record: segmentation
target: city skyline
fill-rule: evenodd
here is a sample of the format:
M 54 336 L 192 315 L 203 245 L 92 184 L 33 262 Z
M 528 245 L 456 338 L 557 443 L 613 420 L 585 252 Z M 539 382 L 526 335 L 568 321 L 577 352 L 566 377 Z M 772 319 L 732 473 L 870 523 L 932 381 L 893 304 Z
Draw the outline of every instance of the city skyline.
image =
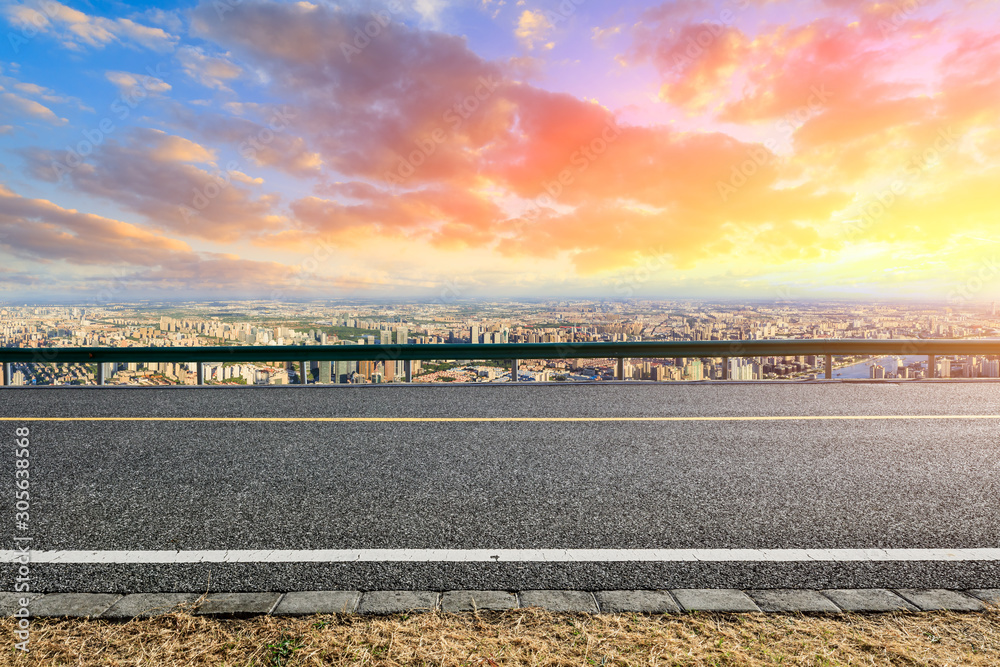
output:
M 977 0 L 878 3 L 861 0 L 597 3 L 591 0 L 299 2 L 235 0 L 164 2 L 139 9 L 42 0 L 7 4 L 0 9 L 0 301 L 88 303 L 211 298 L 285 301 L 346 298 L 431 301 L 495 298 L 717 299 L 808 302 L 816 299 L 931 301 L 961 307 L 997 300 L 1000 277 L 992 184 L 1000 177 L 1000 8 Z
M 154 386 L 177 384 L 341 384 L 511 382 L 511 371 L 505 360 L 491 359 L 480 345 L 556 344 L 561 345 L 657 342 L 732 341 L 715 352 L 739 350 L 744 341 L 842 339 L 892 341 L 948 339 L 995 340 L 1000 334 L 1000 313 L 995 302 L 987 308 L 838 302 L 731 304 L 686 300 L 629 302 L 552 300 L 530 302 L 424 303 L 334 303 L 202 302 L 92 306 L 0 306 L 0 346 L 33 349 L 33 361 L 11 366 L 13 385 L 101 383 Z M 907 353 L 887 356 L 846 355 L 828 358 L 816 354 L 683 357 L 660 356 L 623 359 L 578 357 L 550 351 L 555 357 L 524 355 L 517 379 L 522 382 L 588 383 L 601 380 L 676 381 L 849 379 L 997 378 L 1000 368 L 994 355 L 940 356 L 933 360 Z M 310 346 L 348 346 L 349 360 L 298 362 L 150 361 L 105 364 L 103 378 L 97 376 L 98 364 L 60 363 L 58 351 L 76 348 L 221 348 L 231 352 L 239 348 L 301 346 L 301 359 L 310 359 Z M 442 346 L 440 358 L 406 363 L 395 355 L 399 345 Z

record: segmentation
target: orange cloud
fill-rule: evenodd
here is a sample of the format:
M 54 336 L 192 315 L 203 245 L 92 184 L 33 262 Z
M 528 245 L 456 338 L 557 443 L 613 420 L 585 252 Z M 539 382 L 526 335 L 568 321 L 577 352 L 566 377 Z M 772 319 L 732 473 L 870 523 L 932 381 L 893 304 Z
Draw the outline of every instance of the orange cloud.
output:
M 751 52 L 750 41 L 739 29 L 718 20 L 696 23 L 686 23 L 675 29 L 656 22 L 652 26 L 640 25 L 637 29 L 632 59 L 637 62 L 650 61 L 657 67 L 663 79 L 659 97 L 667 102 L 693 110 L 702 110 L 712 102 L 727 95 L 729 81 L 737 67 L 745 61 Z
M 190 253 L 190 247 L 182 241 L 163 237 L 136 225 L 60 207 L 46 200 L 24 198 L 0 184 L 0 227 L 3 231 L 2 243 L 18 255 L 41 259 L 62 259 L 77 264 L 126 264 L 140 266 L 154 265 L 179 253 Z
M 145 293 L 151 291 L 175 294 L 196 288 L 222 294 L 236 294 L 265 298 L 278 287 L 290 294 L 317 289 L 326 282 L 321 277 L 311 277 L 291 286 L 289 268 L 279 263 L 248 260 L 233 255 L 195 252 L 185 242 L 164 236 L 138 225 L 61 207 L 47 200 L 24 198 L 0 184 L 0 250 L 18 259 L 30 261 L 29 269 L 17 272 L 0 269 L 0 284 L 13 284 L 20 290 L 34 286 L 51 290 L 100 292 L 115 295 L 125 292 Z M 88 271 L 86 282 L 79 279 L 80 269 Z M 44 271 L 38 269 L 39 261 L 45 265 Z
M 110 138 L 93 149 L 93 153 L 84 159 L 79 155 L 36 149 L 22 151 L 28 170 L 35 177 L 52 182 L 67 181 L 74 189 L 114 201 L 146 217 L 153 226 L 188 236 L 222 242 L 228 242 L 283 227 L 287 221 L 275 210 L 280 200 L 276 194 L 258 194 L 240 184 L 249 181 L 233 161 L 209 171 L 192 164 L 213 161 L 216 153 L 186 139 L 155 130 L 132 130 L 121 142 Z

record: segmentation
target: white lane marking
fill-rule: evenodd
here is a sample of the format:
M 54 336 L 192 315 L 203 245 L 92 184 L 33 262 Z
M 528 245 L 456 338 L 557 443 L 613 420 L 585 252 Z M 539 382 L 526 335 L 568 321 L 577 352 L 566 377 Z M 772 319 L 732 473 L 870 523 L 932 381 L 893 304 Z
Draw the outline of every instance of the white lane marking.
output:
M 0 422 L 20 421 L 43 422 L 220 422 L 294 422 L 299 423 L 312 422 L 327 423 L 406 422 L 423 423 L 478 422 L 488 423 L 499 422 L 712 422 L 795 421 L 910 420 L 999 420 L 1000 415 L 969 414 L 965 415 L 942 414 L 938 415 L 780 415 L 758 416 L 675 416 L 615 417 L 602 416 L 588 417 L 0 417 Z
M 817 562 L 1000 561 L 1000 549 L 986 548 L 967 549 L 635 549 L 357 549 L 305 550 L 217 550 L 195 551 L 140 550 L 128 551 L 42 550 L 30 552 L 30 562 L 56 564 L 173 564 L 196 563 L 337 563 L 360 562 L 694 562 Z M 23 552 L 12 550 L 0 550 L 0 563 L 22 562 Z

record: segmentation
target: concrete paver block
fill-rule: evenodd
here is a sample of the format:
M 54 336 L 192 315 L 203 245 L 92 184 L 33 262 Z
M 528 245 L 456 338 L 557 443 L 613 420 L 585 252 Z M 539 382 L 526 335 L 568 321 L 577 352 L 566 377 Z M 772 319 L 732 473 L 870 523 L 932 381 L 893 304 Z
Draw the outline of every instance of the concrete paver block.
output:
M 505 591 L 458 590 L 445 592 L 442 596 L 440 609 L 444 612 L 465 612 L 479 610 L 504 610 L 517 608 L 517 598 L 515 593 Z
M 100 615 L 102 619 L 119 620 L 126 620 L 138 617 L 150 617 L 173 612 L 183 607 L 190 611 L 196 601 L 200 598 L 200 594 L 192 593 L 141 593 L 127 595 L 116 602 L 108 609 Z
M 290 592 L 284 595 L 273 613 L 277 615 L 297 615 L 348 613 L 353 613 L 357 610 L 361 596 L 359 591 L 306 591 L 304 592 Z
M 32 616 L 41 618 L 48 617 L 89 617 L 93 618 L 99 616 L 123 596 L 116 594 L 76 593 L 54 593 L 44 595 L 33 603 L 30 608 Z
M 749 595 L 763 612 L 840 612 L 839 608 L 828 598 L 816 591 L 803 589 L 770 589 L 748 591 Z
M 432 611 L 437 609 L 439 593 L 431 591 L 372 591 L 363 593 L 359 607 L 359 612 L 366 614 L 388 614 L 424 611 Z
M 11 616 L 18 612 L 25 606 L 21 604 L 22 600 L 29 602 L 27 606 L 30 613 L 34 601 L 43 596 L 41 593 L 30 593 L 0 592 L 0 617 L 6 617 Z
M 886 589 L 875 588 L 873 589 L 830 589 L 821 591 L 843 610 L 849 612 L 917 611 L 917 608 L 898 595 Z
M 680 606 L 669 592 L 665 590 L 610 590 L 596 592 L 595 595 L 601 611 L 605 613 L 631 612 L 648 613 L 677 613 L 681 611 Z
M 1000 606 L 1000 589 L 974 589 L 966 591 L 966 592 L 980 599 L 989 604 Z
M 270 613 L 279 601 L 281 594 L 272 592 L 256 592 L 254 593 L 210 593 L 194 612 L 199 615 L 230 617 L 240 618 L 266 614 Z
M 599 609 L 593 594 L 586 591 L 564 590 L 531 590 L 519 592 L 520 607 L 540 607 L 549 611 L 560 612 L 575 612 L 598 613 Z
M 896 589 L 897 593 L 923 611 L 949 610 L 954 611 L 978 611 L 984 609 L 985 605 L 978 599 L 958 591 L 943 589 Z
M 677 589 L 671 591 L 679 601 L 683 609 L 687 611 L 742 612 L 755 612 L 760 610 L 751 598 L 742 591 L 733 589 Z

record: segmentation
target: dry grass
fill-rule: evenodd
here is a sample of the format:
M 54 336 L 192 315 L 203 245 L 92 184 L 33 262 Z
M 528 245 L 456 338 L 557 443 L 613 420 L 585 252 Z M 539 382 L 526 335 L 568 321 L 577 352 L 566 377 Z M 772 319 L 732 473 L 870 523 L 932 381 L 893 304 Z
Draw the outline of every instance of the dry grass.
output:
M 493 667 L 513 665 L 739 665 L 873 665 L 1000 666 L 1000 610 L 969 614 L 945 613 L 820 616 L 744 614 L 705 614 L 657 616 L 556 614 L 530 609 L 509 612 L 454 615 L 433 613 L 374 618 L 357 615 L 300 618 L 264 617 L 241 621 L 208 619 L 182 613 L 126 623 L 71 620 L 35 620 L 31 628 L 31 654 L 13 651 L 13 620 L 0 621 L 7 644 L 0 658 L 2 665 L 435 665 Z

